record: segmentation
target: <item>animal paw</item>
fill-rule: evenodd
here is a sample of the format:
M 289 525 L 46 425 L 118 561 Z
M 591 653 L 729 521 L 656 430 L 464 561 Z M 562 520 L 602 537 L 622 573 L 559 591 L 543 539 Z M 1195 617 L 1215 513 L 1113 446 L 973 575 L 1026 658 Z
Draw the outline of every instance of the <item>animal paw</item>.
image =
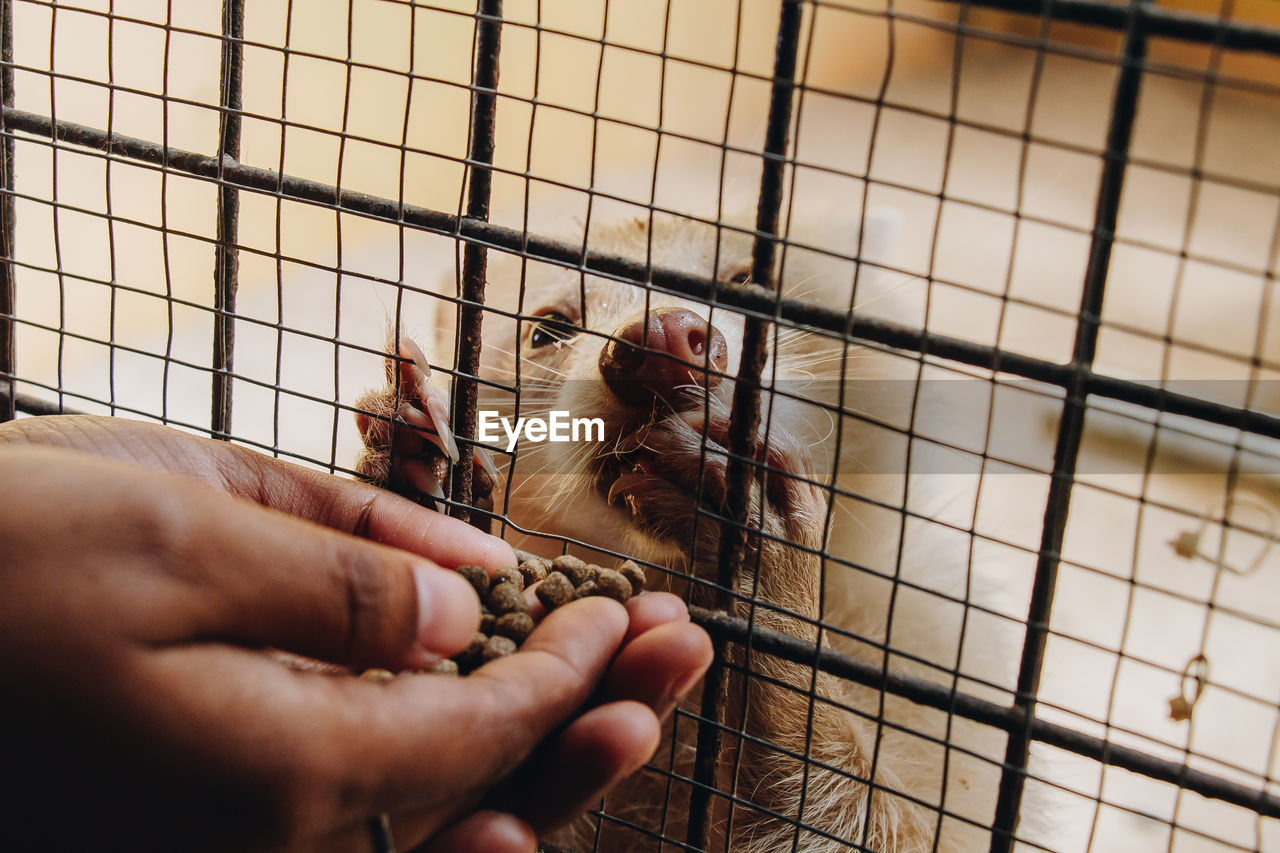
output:
M 424 352 L 414 341 L 402 335 L 394 343 L 395 355 L 389 355 L 386 363 L 387 385 L 382 389 L 363 396 L 357 403 L 356 421 L 365 449 L 356 465 L 357 473 L 368 481 L 419 502 L 430 502 L 440 509 L 446 498 L 444 490 L 450 466 L 462 457 L 450 424 L 450 400 L 445 391 L 430 384 L 430 367 Z M 481 510 L 491 510 L 493 489 L 498 479 L 498 472 L 487 450 L 473 446 L 469 453 L 473 467 L 473 504 Z

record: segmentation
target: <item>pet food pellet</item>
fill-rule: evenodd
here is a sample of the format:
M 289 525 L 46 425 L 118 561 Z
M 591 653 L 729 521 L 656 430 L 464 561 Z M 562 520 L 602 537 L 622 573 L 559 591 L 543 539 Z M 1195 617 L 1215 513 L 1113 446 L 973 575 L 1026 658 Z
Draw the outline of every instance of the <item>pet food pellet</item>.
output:
M 445 659 L 437 662 L 431 667 L 430 672 L 435 674 L 450 675 L 457 675 L 461 673 L 458 665 L 453 659 Z
M 469 581 L 480 597 L 484 599 L 489 590 L 490 584 L 487 570 L 482 566 L 471 564 L 464 564 L 457 567 L 457 572 Z
M 454 656 L 453 660 L 457 662 L 460 669 L 470 669 L 481 664 L 482 654 L 490 637 L 485 634 L 476 631 L 467 647 L 461 652 Z
M 618 571 L 630 582 L 633 592 L 638 592 L 643 589 L 646 583 L 646 576 L 642 567 L 634 561 L 627 560 L 619 567 Z
M 488 607 L 497 617 L 509 613 L 527 611 L 528 605 L 525 600 L 522 591 L 513 584 L 504 582 L 493 587 L 490 591 L 487 600 Z
M 588 580 L 576 587 L 574 594 L 575 600 L 599 594 L 598 588 L 596 582 L 592 580 Z
M 486 634 L 492 634 L 496 623 L 496 616 L 486 608 L 482 608 L 481 617 L 479 625 L 479 632 Z
M 582 559 L 569 555 L 562 555 L 555 558 L 552 563 L 553 570 L 558 571 L 565 575 L 575 587 L 589 580 L 590 576 L 588 565 Z
M 494 635 L 507 637 L 518 643 L 523 642 L 534 629 L 534 623 L 530 614 L 525 612 L 512 612 L 497 618 L 493 631 Z
M 381 683 L 389 682 L 395 678 L 395 674 L 385 669 L 372 668 L 364 671 L 361 675 L 362 679 L 370 682 Z
M 504 567 L 496 570 L 492 575 L 489 590 L 501 583 L 510 583 L 522 591 L 525 585 L 525 580 L 523 574 L 515 568 Z
M 518 569 L 524 580 L 525 588 L 530 587 L 546 578 L 548 571 L 547 564 L 541 560 L 526 560 L 521 562 Z
M 550 611 L 570 602 L 574 599 L 574 586 L 564 574 L 558 571 L 552 571 L 536 588 L 536 594 L 540 602 Z
M 598 573 L 594 582 L 596 590 L 596 594 L 611 598 L 621 603 L 625 603 L 633 594 L 632 584 L 624 575 L 617 571 L 602 568 Z
M 501 657 L 509 656 L 517 651 L 517 644 L 511 639 L 504 636 L 494 636 L 489 638 L 482 652 L 482 658 L 485 663 Z
M 530 552 L 520 549 L 513 549 L 518 563 L 522 563 L 532 561 L 546 563 L 542 558 Z

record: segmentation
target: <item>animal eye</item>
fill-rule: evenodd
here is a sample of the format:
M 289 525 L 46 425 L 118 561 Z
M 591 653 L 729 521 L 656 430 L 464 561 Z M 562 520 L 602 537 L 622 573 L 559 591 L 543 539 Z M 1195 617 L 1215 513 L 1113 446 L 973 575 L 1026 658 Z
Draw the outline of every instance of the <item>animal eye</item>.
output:
M 579 330 L 567 316 L 559 312 L 553 311 L 548 311 L 541 314 L 533 328 L 530 337 L 530 346 L 535 349 L 540 348 L 569 339 L 576 335 Z
M 745 284 L 751 281 L 751 269 L 748 267 L 742 267 L 734 270 L 724 277 L 724 281 L 731 284 Z

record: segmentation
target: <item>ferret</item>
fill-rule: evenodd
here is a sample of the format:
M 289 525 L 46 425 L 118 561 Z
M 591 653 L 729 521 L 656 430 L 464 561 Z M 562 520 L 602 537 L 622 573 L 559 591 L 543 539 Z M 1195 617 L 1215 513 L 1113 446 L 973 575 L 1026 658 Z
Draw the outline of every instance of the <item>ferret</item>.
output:
M 496 445 L 497 467 L 478 449 L 473 460 L 481 493 L 513 527 L 513 545 L 538 551 L 535 534 L 563 536 L 670 569 L 650 586 L 681 591 L 690 577 L 715 581 L 720 524 L 699 510 L 718 511 L 725 489 L 726 449 L 733 387 L 741 356 L 743 317 L 733 310 L 491 251 L 484 318 L 481 408 L 514 418 L 516 395 L 495 389 L 518 386 L 519 416 L 528 418 L 560 411 L 605 422 L 604 442 L 518 443 L 513 460 Z M 728 723 L 746 736 L 728 735 L 716 788 L 734 793 L 732 801 L 712 795 L 713 848 L 745 852 L 868 849 L 895 853 L 986 848 L 1003 741 L 982 728 L 771 656 L 736 649 L 729 663 L 752 674 L 730 682 Z M 957 594 L 968 560 L 935 551 L 913 569 L 884 569 L 899 546 L 898 521 L 853 499 L 830 511 L 833 465 L 840 463 L 834 485 L 855 493 L 874 477 L 881 439 L 846 412 L 870 413 L 880 404 L 875 383 L 836 410 L 842 377 L 875 377 L 886 355 L 817 333 L 780 327 L 770 332 L 755 456 L 771 469 L 753 488 L 751 517 L 758 528 L 737 590 L 743 599 L 763 602 L 750 613 L 754 624 L 813 642 L 821 636 L 821 641 L 891 669 L 935 679 L 961 665 L 954 616 L 928 595 L 900 592 L 897 579 L 910 573 L 915 593 L 928 589 L 935 559 L 938 588 Z M 424 347 L 397 332 L 387 364 L 387 385 L 359 400 L 358 424 L 366 447 L 356 469 L 367 478 L 413 497 L 439 497 L 446 461 L 460 456 L 447 427 L 447 394 L 431 383 Z M 662 836 L 684 839 L 697 721 L 679 715 L 655 761 L 607 797 L 600 830 L 587 820 L 555 840 L 573 849 L 659 850 Z M 590 229 L 590 248 L 726 282 L 750 280 L 751 230 L 715 229 L 657 217 L 618 221 Z M 789 247 L 781 264 L 781 292 L 845 310 L 865 305 L 892 317 L 893 285 L 846 260 Z M 853 252 L 858 226 L 820 220 L 792 227 L 796 242 Z M 451 352 L 448 339 L 432 341 L 426 350 Z M 696 714 L 700 691 L 694 688 L 685 710 Z M 915 659 L 885 653 L 908 646 Z M 884 382 L 885 397 L 904 386 Z M 885 239 L 868 228 L 863 240 Z

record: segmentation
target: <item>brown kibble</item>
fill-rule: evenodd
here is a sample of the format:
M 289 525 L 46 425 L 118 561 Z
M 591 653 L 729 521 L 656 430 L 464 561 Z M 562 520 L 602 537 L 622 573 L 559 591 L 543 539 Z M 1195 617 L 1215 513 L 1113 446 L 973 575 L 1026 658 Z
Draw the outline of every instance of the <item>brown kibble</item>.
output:
M 450 675 L 460 675 L 460 669 L 457 663 L 451 659 L 445 659 L 437 662 L 431 667 L 430 672 L 435 674 Z
M 548 569 L 547 565 L 543 560 L 524 560 L 519 566 L 519 571 L 523 578 L 526 589 L 545 579 L 548 573 Z
M 525 581 L 521 572 L 514 568 L 504 567 L 494 571 L 490 581 L 490 590 L 495 586 L 501 583 L 511 583 L 519 589 L 523 591 L 525 585 Z
M 633 594 L 632 584 L 624 575 L 617 571 L 601 568 L 594 582 L 596 590 L 596 594 L 611 598 L 621 603 L 625 603 Z
M 485 663 L 501 657 L 509 656 L 517 651 L 516 643 L 510 638 L 503 636 L 494 636 L 489 638 L 482 653 L 482 658 Z
M 487 600 L 488 607 L 495 615 L 499 617 L 508 613 L 528 611 L 528 605 L 524 598 L 522 590 L 511 583 L 504 582 L 496 585 L 489 593 Z
M 589 565 L 579 558 L 571 555 L 562 555 L 555 558 L 552 563 L 552 570 L 560 572 L 566 576 L 575 588 L 590 579 Z
M 493 633 L 497 617 L 486 609 L 482 609 L 481 619 L 479 625 L 479 631 L 484 634 L 488 635 Z
M 536 561 L 546 564 L 545 560 L 533 553 L 522 549 L 513 549 L 518 563 L 522 563 L 530 561 Z
M 540 602 L 550 611 L 570 602 L 574 599 L 574 587 L 570 580 L 562 573 L 558 571 L 552 571 L 536 588 L 536 594 Z
M 622 574 L 629 582 L 632 586 L 633 594 L 637 593 L 644 589 L 647 581 L 645 571 L 639 564 L 632 560 L 627 560 L 619 567 L 618 572 Z
M 385 669 L 376 668 L 372 668 L 364 671 L 360 676 L 364 680 L 377 683 L 384 683 L 395 679 L 395 674 Z
M 452 658 L 462 670 L 468 670 L 478 666 L 481 662 L 483 651 L 490 637 L 477 631 L 466 648 Z
M 574 595 L 575 600 L 595 595 L 600 594 L 596 582 L 592 580 L 587 580 L 576 588 Z
M 490 584 L 487 570 L 482 566 L 471 564 L 464 564 L 457 567 L 457 572 L 469 581 L 483 602 L 489 590 Z
M 495 636 L 501 636 L 510 638 L 518 644 L 522 643 L 534 629 L 534 623 L 530 614 L 526 612 L 514 612 L 503 615 L 497 619 L 493 632 Z

